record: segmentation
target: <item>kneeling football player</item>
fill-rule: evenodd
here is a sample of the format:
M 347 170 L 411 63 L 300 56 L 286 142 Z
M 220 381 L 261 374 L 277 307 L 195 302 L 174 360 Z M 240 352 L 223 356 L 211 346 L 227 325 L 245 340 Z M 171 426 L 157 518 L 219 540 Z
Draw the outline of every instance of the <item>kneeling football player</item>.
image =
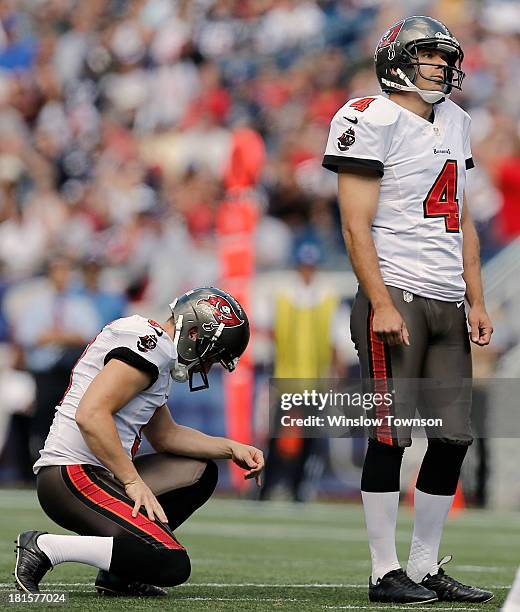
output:
M 174 530 L 210 498 L 217 483 L 217 465 L 211 460 L 228 458 L 244 469 L 246 478 L 255 478 L 258 485 L 264 462 L 261 450 L 225 438 L 213 437 L 175 423 L 166 405 L 171 381 L 188 382 L 192 391 L 208 387 L 207 373 L 214 362 L 233 372 L 249 341 L 249 324 L 245 312 L 232 296 L 216 288 L 203 288 L 188 292 L 170 305 L 172 316 L 163 324 L 135 315 L 109 323 L 88 346 L 72 371 L 69 386 L 59 406 L 39 460 L 35 464 L 38 499 L 45 513 L 60 526 L 80 535 L 56 535 L 38 531 L 26 531 L 17 537 L 15 577 L 17 587 L 26 592 L 39 592 L 39 584 L 46 572 L 54 566 L 67 561 L 84 563 L 100 569 L 96 581 L 96 589 L 102 593 L 150 596 L 167 594 L 160 586 L 174 586 L 185 582 L 190 574 L 190 562 L 187 552 L 174 535 Z M 157 453 L 133 459 L 143 432 Z M 194 373 L 201 377 L 202 384 L 194 386 Z

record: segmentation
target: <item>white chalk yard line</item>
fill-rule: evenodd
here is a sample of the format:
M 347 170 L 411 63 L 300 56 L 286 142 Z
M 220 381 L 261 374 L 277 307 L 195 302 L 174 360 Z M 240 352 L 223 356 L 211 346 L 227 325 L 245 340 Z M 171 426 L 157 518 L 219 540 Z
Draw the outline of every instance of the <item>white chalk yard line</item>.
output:
M 194 601 L 219 601 L 223 602 L 227 601 L 232 602 L 238 601 L 249 602 L 255 601 L 254 602 L 262 601 L 260 602 L 306 602 L 310 600 L 296 598 L 287 598 L 283 597 L 275 598 L 245 598 L 227 597 L 229 598 L 221 597 L 176 597 L 175 602 L 183 601 L 187 602 Z
M 331 583 L 213 583 L 209 582 L 205 583 L 188 583 L 177 586 L 175 589 L 184 588 L 182 589 L 191 588 L 294 588 L 298 589 L 315 588 L 321 588 L 325 589 L 336 588 L 367 588 L 367 584 Z M 73 582 L 69 583 L 63 582 L 44 582 L 40 585 L 48 591 L 53 587 L 87 587 L 94 588 L 93 583 L 83 582 Z M 489 586 L 484 586 L 481 588 L 494 589 L 510 589 L 512 585 L 493 585 Z M 14 586 L 14 583 L 0 583 L 0 589 L 6 589 Z
M 256 597 L 252 598 L 222 597 L 175 597 L 175 602 L 182 601 L 188 602 L 195 601 L 205 601 L 234 602 L 238 601 L 247 602 L 287 602 L 300 603 L 309 602 L 309 599 L 280 597 L 278 598 L 260 598 Z M 376 610 L 380 611 L 385 609 L 392 610 L 398 609 L 407 610 L 424 610 L 429 612 L 433 612 L 432 607 L 420 606 L 399 606 L 393 605 L 389 607 L 377 606 L 347 605 L 340 605 L 336 606 L 330 605 L 322 605 L 321 607 L 326 610 Z M 452 611 L 460 610 L 465 611 L 472 611 L 481 610 L 481 607 L 440 607 L 436 604 L 433 610 Z M 74 593 L 89 593 L 94 594 L 94 590 L 82 590 L 78 591 L 74 591 Z
M 438 604 L 433 604 L 427 607 L 425 606 L 410 605 L 402 606 L 393 605 L 389 606 L 373 606 L 351 605 L 346 605 L 330 606 L 326 605 L 322 606 L 324 609 L 349 610 L 361 609 L 368 610 L 386 610 L 384 609 L 393 610 L 397 609 L 408 610 L 426 610 L 431 612 L 440 610 L 449 611 L 459 610 L 472 611 L 479 610 L 482 608 L 477 606 L 473 607 L 439 607 Z

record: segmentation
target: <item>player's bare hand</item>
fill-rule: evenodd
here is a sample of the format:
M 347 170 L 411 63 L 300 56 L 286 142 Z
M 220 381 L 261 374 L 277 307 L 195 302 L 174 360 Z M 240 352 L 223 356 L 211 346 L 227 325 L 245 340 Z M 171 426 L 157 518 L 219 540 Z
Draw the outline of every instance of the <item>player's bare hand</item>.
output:
M 263 453 L 261 450 L 254 447 L 236 442 L 233 442 L 231 447 L 232 457 L 231 456 L 232 461 L 240 467 L 246 470 L 243 478 L 247 479 L 255 478 L 257 486 L 261 486 L 261 472 L 263 471 L 265 464 Z
M 374 309 L 374 314 L 372 324 L 373 330 L 377 338 L 387 343 L 392 346 L 402 344 L 406 346 L 410 346 L 409 333 L 405 323 L 399 311 L 392 305 L 378 307 Z
M 131 482 L 125 484 L 125 492 L 135 503 L 134 507 L 132 511 L 132 516 L 136 517 L 140 509 L 143 505 L 149 518 L 152 522 L 156 517 L 163 522 L 169 522 L 164 511 L 154 494 L 142 479 L 139 477 Z
M 493 330 L 492 322 L 484 306 L 475 305 L 470 310 L 468 316 L 468 322 L 470 326 L 470 337 L 472 342 L 480 346 L 485 346 L 489 344 Z

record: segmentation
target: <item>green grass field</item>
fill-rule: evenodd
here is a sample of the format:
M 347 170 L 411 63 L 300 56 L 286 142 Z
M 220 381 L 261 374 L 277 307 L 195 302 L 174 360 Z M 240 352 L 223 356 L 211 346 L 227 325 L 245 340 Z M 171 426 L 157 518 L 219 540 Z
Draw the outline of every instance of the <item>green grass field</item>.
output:
M 157 600 L 99 598 L 93 589 L 94 569 L 77 564 L 63 564 L 47 574 L 43 583 L 43 590 L 70 592 L 69 609 L 86 611 L 95 610 L 250 610 L 254 611 L 361 610 L 403 609 L 407 606 L 369 605 L 365 587 L 369 572 L 368 553 L 361 507 L 356 505 L 326 504 L 295 505 L 286 503 L 261 503 L 227 500 L 212 500 L 177 531 L 178 535 L 190 553 L 193 568 L 190 583 L 170 590 L 170 598 Z M 454 558 L 447 571 L 464 582 L 477 584 L 494 590 L 496 598 L 483 606 L 436 604 L 432 606 L 413 606 L 414 610 L 499 610 L 520 561 L 520 521 L 517 514 L 467 511 L 449 519 L 440 554 L 453 554 Z M 4 610 L 21 606 L 5 605 L 5 593 L 12 591 L 13 541 L 18 532 L 33 528 L 61 533 L 44 515 L 31 491 L 0 491 L 0 540 L 0 590 L 4 599 Z M 405 564 L 411 533 L 411 512 L 403 508 L 397 533 L 400 558 Z M 44 609 L 42 604 L 23 607 Z

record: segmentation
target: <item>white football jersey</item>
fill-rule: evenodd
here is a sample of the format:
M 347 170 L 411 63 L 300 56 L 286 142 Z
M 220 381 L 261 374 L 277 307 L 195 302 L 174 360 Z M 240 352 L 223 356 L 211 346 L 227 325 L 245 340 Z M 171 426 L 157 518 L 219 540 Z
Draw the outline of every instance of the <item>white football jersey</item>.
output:
M 55 465 L 86 464 L 104 466 L 89 449 L 75 421 L 75 414 L 83 395 L 94 378 L 113 357 L 150 374 L 152 381 L 149 387 L 137 395 L 114 415 L 115 424 L 124 450 L 131 458 L 137 451 L 141 438 L 141 431 L 159 407 L 166 403 L 171 383 L 170 371 L 174 365 L 177 353 L 172 340 L 157 322 L 136 315 L 119 319 L 105 326 L 87 347 L 72 371 L 69 386 L 57 410 L 43 449 L 33 469 L 36 474 L 42 466 Z
M 434 106 L 434 118 L 433 123 L 402 107 L 383 94 L 372 97 L 351 99 L 337 112 L 332 121 L 323 163 L 324 167 L 337 172 L 341 169 L 372 169 L 382 176 L 378 209 L 372 225 L 372 233 L 383 279 L 386 284 L 409 291 L 420 296 L 447 301 L 459 301 L 464 299 L 465 283 L 463 279 L 462 236 L 460 224 L 467 170 L 473 166 L 470 144 L 470 116 L 449 99 Z

